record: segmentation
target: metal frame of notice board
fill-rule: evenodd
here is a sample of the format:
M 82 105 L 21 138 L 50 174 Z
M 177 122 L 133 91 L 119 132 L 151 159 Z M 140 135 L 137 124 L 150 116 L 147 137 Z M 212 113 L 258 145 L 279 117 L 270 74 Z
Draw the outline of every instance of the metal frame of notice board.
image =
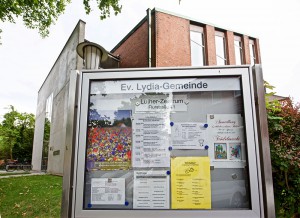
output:
M 249 66 L 230 67 L 180 68 L 162 68 L 122 69 L 91 71 L 85 71 L 74 73 L 74 84 L 70 85 L 73 90 L 71 100 L 76 105 L 76 98 L 78 102 L 75 112 L 71 113 L 69 132 L 74 137 L 70 137 L 69 142 L 73 145 L 65 155 L 65 161 L 72 161 L 71 171 L 64 180 L 63 205 L 67 206 L 68 210 L 63 210 L 62 214 L 72 217 L 194 217 L 202 216 L 207 217 L 264 217 L 264 206 L 262 194 L 261 168 L 254 97 L 252 70 Z M 144 174 L 155 175 L 150 173 L 156 170 L 155 166 L 137 165 L 141 162 L 131 162 L 130 164 L 138 167 L 121 168 L 118 170 L 104 169 L 101 160 L 93 162 L 93 167 L 88 166 L 87 156 L 97 159 L 100 151 L 87 148 L 87 144 L 93 144 L 89 140 L 90 131 L 95 129 L 89 120 L 92 115 L 90 111 L 91 98 L 99 94 L 99 99 L 95 100 L 93 104 L 100 105 L 102 112 L 107 111 L 110 106 L 115 104 L 116 99 L 129 98 L 135 111 L 130 110 L 134 119 L 148 120 L 147 113 L 152 114 L 159 121 L 156 109 L 142 109 L 141 114 L 137 109 L 140 99 L 144 97 L 147 84 L 150 95 L 145 97 L 153 98 L 151 102 L 157 103 L 165 89 L 169 93 L 164 101 L 168 103 L 173 99 L 170 107 L 178 102 L 177 111 L 173 111 L 169 107 L 167 117 L 178 115 L 179 127 L 188 133 L 198 131 L 196 135 L 202 133 L 210 136 L 214 130 L 197 131 L 195 127 L 186 127 L 184 126 L 200 125 L 200 130 L 207 124 L 209 118 L 226 116 L 222 111 L 226 111 L 218 101 L 222 101 L 222 96 L 226 96 L 230 108 L 230 98 L 240 97 L 239 105 L 234 107 L 242 107 L 243 127 L 237 132 L 243 132 L 244 138 L 237 148 L 243 150 L 240 160 L 235 157 L 222 160 L 223 156 L 219 154 L 222 143 L 211 144 L 203 149 L 195 148 L 192 153 L 181 147 L 173 150 L 169 146 L 166 152 L 173 152 L 167 157 L 173 160 L 174 156 L 189 157 L 201 157 L 210 156 L 211 163 L 209 176 L 215 181 L 211 185 L 212 196 L 216 194 L 216 200 L 210 208 L 176 208 L 172 201 L 174 196 L 172 178 L 176 177 L 170 171 L 175 169 L 162 163 L 158 173 L 165 172 L 168 184 L 169 207 L 161 209 L 138 208 L 139 204 L 135 199 L 137 191 L 135 188 L 138 175 Z M 229 189 L 224 181 L 233 180 L 241 176 L 239 172 L 246 173 L 246 198 L 250 201 L 244 205 L 221 207 L 228 203 L 228 199 L 220 199 L 224 189 Z M 201 109 L 196 109 L 190 112 L 185 105 L 179 105 L 183 102 L 199 107 L 199 101 L 212 103 L 215 109 L 193 122 L 193 115 L 189 116 L 188 122 L 184 122 L 184 115 L 180 117 L 180 113 L 201 113 Z M 122 187 L 115 191 L 120 193 L 110 195 L 105 193 L 107 183 Z M 109 206 L 100 198 L 109 199 L 116 205 Z M 133 121 L 132 128 L 133 135 L 138 124 L 137 120 Z M 229 157 L 230 149 L 236 148 L 224 143 Z M 234 86 L 240 86 L 240 91 L 230 88 L 231 80 Z M 136 135 L 132 139 L 131 147 L 138 143 Z M 169 105 L 158 105 L 158 109 L 165 110 Z M 112 96 L 104 107 L 103 104 L 107 96 Z M 103 126 L 102 118 L 98 118 L 98 126 Z M 116 124 L 116 129 L 124 125 L 125 121 L 121 124 Z M 127 191 L 132 193 L 134 188 L 135 193 L 127 196 Z M 135 93 L 139 93 L 138 97 L 131 97 Z M 202 103 L 200 107 L 205 108 L 206 103 Z M 218 94 L 213 91 L 220 87 Z M 204 89 L 208 87 L 214 87 L 208 91 Z M 157 97 L 152 97 L 151 93 L 156 93 Z M 228 97 L 226 93 L 232 93 L 232 97 Z M 239 187 L 241 183 L 231 183 Z M 231 171 L 236 165 L 239 169 Z M 120 90 L 124 91 L 123 95 L 119 95 Z M 166 123 L 173 123 L 171 118 Z M 200 146 L 195 144 L 191 141 L 192 146 Z M 214 192 L 215 187 L 221 190 Z M 111 200 L 117 196 L 119 200 Z M 124 201 L 124 205 L 120 205 L 120 201 Z M 180 81 L 187 85 L 183 87 Z M 227 115 L 233 118 L 237 115 Z M 173 137 L 173 132 L 167 133 Z M 174 89 L 179 88 L 178 94 Z M 222 169 L 223 164 L 228 166 Z M 74 95 L 74 89 L 78 90 Z M 77 119 L 77 125 L 73 121 Z M 156 125 L 162 125 L 157 121 Z M 215 154 L 209 154 L 213 150 Z M 101 105 L 96 102 L 100 100 Z M 171 140 L 170 145 L 175 142 Z M 128 202 L 127 198 L 132 198 Z M 223 87 L 226 91 L 222 92 Z

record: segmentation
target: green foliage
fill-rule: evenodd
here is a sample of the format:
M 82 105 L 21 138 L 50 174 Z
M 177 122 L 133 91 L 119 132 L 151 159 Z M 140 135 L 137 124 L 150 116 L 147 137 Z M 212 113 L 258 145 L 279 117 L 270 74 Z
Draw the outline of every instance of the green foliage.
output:
M 296 217 L 300 216 L 300 138 L 300 104 L 293 104 L 292 100 L 289 98 L 282 101 L 267 101 L 268 122 L 271 154 L 272 161 L 274 193 L 275 197 L 276 211 L 278 217 Z M 267 87 L 272 89 L 274 87 Z M 268 95 L 266 97 L 268 100 Z
M 50 25 L 54 23 L 57 19 L 59 15 L 60 15 L 65 11 L 66 5 L 70 3 L 70 0 L 30 0 L 26 1 L 22 0 L 17 1 L 7 0 L 2 0 L 0 6 L 0 20 L 3 22 L 7 21 L 15 24 L 15 18 L 21 17 L 26 27 L 33 29 L 37 29 L 42 37 L 46 37 L 49 33 L 49 29 Z
M 48 36 L 49 32 L 49 27 L 57 20 L 60 15 L 64 13 L 67 5 L 71 3 L 71 0 L 26 0 L 28 1 L 20 0 L 16 1 L 10 0 L 1 0 L 0 7 L 0 22 L 8 22 L 15 23 L 16 18 L 22 18 L 24 24 L 27 28 L 34 29 L 38 29 L 39 33 L 42 37 Z M 116 15 L 121 12 L 122 6 L 119 5 L 119 0 L 96 0 L 97 6 L 100 11 L 100 18 L 104 19 L 110 16 L 111 7 Z M 84 7 L 87 14 L 91 12 L 90 0 L 83 0 Z M 1 28 L 0 33 L 1 35 Z
M 15 218 L 20 217 L 60 217 L 61 202 L 62 188 L 62 177 L 46 175 L 41 175 L 37 176 L 29 176 L 9 178 L 4 178 L 0 179 L 0 214 L 3 218 L 7 217 L 11 217 Z
M 31 160 L 32 148 L 33 143 L 34 129 L 35 119 L 33 114 L 23 113 L 18 113 L 13 106 L 9 106 L 9 111 L 2 117 L 4 118 L 0 126 L 0 159 L 17 159 L 20 161 L 24 161 L 24 159 Z
M 100 19 L 102 20 L 108 18 L 106 17 L 110 17 L 110 13 L 112 7 L 113 10 L 115 15 L 119 14 L 121 11 L 122 7 L 123 6 L 119 5 L 119 0 L 96 0 L 97 6 L 100 11 Z M 90 0 L 83 0 L 83 3 L 85 8 L 86 14 L 89 14 L 91 11 Z

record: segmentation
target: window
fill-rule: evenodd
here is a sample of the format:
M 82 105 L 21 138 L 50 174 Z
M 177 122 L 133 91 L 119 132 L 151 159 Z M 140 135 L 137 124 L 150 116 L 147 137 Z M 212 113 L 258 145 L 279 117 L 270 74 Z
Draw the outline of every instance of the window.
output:
M 234 39 L 234 43 L 235 57 L 236 65 L 239 65 L 243 64 L 242 49 L 242 43 L 241 38 L 240 36 L 236 36 L 235 34 Z
M 256 60 L 255 49 L 255 45 L 254 40 L 250 39 L 249 42 L 250 57 L 251 65 L 254 65 L 256 61 L 254 60 Z
M 226 65 L 227 60 L 226 59 L 225 41 L 225 34 L 222 32 L 216 32 L 215 35 L 216 52 L 217 65 Z
M 191 50 L 191 65 L 194 66 L 204 66 L 205 64 L 205 54 L 204 37 L 203 28 L 198 26 L 191 26 L 190 29 Z

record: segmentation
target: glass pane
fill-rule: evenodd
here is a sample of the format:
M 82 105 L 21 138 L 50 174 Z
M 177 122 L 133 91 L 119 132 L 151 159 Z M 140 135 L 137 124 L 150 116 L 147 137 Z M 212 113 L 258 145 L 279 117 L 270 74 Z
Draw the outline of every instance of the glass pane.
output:
M 236 65 L 241 65 L 242 63 L 242 51 L 241 42 L 239 41 L 234 41 L 235 49 L 235 55 Z
M 192 66 L 204 66 L 204 49 L 203 38 L 203 34 L 199 32 L 190 31 L 191 43 L 191 60 Z
M 255 63 L 255 49 L 254 51 L 255 47 L 254 49 L 254 44 L 250 43 L 249 45 L 250 55 L 251 65 L 254 65 Z
M 225 65 L 226 63 L 226 62 L 222 57 L 221 59 L 218 55 L 217 57 L 217 65 Z
M 224 37 L 218 36 L 216 34 L 215 38 L 216 48 L 217 61 L 217 65 L 224 65 L 226 64 L 225 47 L 224 41 Z
M 84 204 L 83 209 L 110 209 L 133 210 L 137 209 L 160 210 L 210 209 L 214 210 L 231 208 L 238 209 L 250 209 L 250 204 L 247 147 L 245 138 L 243 96 L 235 94 L 241 91 L 241 82 L 239 77 L 205 78 L 197 78 L 130 80 L 92 81 L 90 85 L 87 128 L 86 137 Z

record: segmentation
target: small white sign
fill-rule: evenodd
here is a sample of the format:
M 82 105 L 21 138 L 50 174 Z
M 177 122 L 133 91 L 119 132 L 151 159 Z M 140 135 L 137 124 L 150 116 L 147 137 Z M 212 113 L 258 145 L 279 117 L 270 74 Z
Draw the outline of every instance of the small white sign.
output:
M 166 171 L 134 171 L 134 185 L 133 208 L 136 209 L 169 209 L 170 205 L 169 204 L 169 175 L 167 175 Z
M 207 117 L 208 126 L 208 130 L 210 134 L 209 139 L 209 155 L 211 159 L 211 165 L 217 168 L 240 168 L 244 167 L 246 163 L 245 140 L 244 134 L 243 119 L 240 114 L 208 114 Z
M 92 178 L 91 181 L 91 204 L 110 205 L 124 205 L 125 201 L 125 178 Z
M 169 111 L 167 112 L 180 111 L 187 111 L 187 106 L 189 103 L 186 95 L 158 95 L 152 96 L 154 95 L 148 95 L 150 96 L 144 95 L 146 96 L 141 96 L 135 103 L 135 112 L 145 112 L 143 111 L 150 112 L 164 112 Z
M 167 79 L 136 80 L 125 80 L 107 81 L 101 82 L 103 81 L 95 82 L 91 83 L 91 94 L 98 94 L 135 93 L 153 93 L 186 92 L 212 91 L 219 91 L 240 90 L 240 79 L 237 77 L 223 77 L 222 79 L 218 78 L 202 78 L 204 79 L 196 78 Z
M 207 131 L 207 124 L 198 122 L 175 122 L 171 128 L 172 136 L 171 134 L 172 140 L 172 148 L 175 149 L 204 149 L 207 144 L 207 139 L 206 135 Z

